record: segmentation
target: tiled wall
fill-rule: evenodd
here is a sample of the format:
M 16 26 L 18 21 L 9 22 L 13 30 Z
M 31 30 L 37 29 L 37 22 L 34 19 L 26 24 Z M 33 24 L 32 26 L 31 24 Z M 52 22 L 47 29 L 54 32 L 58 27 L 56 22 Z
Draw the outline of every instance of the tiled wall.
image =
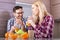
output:
M 44 3 L 46 7 L 48 12 L 50 13 L 50 0 L 43 0 L 43 4 Z
M 60 38 L 60 0 L 51 0 L 51 13 L 53 16 L 55 20 L 54 32 L 54 36 L 52 37 L 56 38 Z
M 60 0 L 51 0 L 51 12 L 54 17 L 54 19 L 60 19 Z
M 6 31 L 7 24 L 7 20 L 10 18 L 10 14 L 12 14 L 12 8 L 13 8 L 15 4 L 15 0 L 0 0 L 0 36 L 4 36 L 4 34 Z

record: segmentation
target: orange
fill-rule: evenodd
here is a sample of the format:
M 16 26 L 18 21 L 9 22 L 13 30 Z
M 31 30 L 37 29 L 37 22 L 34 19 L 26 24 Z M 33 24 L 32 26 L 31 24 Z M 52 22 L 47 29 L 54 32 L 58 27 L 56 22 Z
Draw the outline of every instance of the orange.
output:
M 15 33 L 9 33 L 9 37 L 13 37 L 11 36 Z
M 16 37 L 21 38 L 21 35 L 19 34 L 16 35 L 18 36 Z
M 15 33 L 13 36 L 12 34 L 12 39 L 14 40 L 18 37 L 17 36 Z
M 31 26 L 31 24 L 27 22 L 26 21 L 26 26 Z
M 26 31 L 25 33 L 20 36 L 24 39 L 27 39 L 28 37 L 28 33 Z
M 7 33 L 9 32 L 5 33 L 5 37 L 8 38 L 9 37 L 9 33 Z
M 15 39 L 17 38 L 17 34 L 15 34 L 12 36 L 14 40 Z
M 10 38 L 15 39 L 17 38 L 17 34 L 11 33 L 9 35 Z

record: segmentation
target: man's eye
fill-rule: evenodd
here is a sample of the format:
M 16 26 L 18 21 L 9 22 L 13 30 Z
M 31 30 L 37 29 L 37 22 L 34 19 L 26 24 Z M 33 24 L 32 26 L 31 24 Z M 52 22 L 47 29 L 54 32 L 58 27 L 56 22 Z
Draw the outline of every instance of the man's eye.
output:
M 19 13 L 17 14 L 21 14 L 23 13 Z
M 23 12 L 18 12 L 20 13 L 16 13 L 19 14 L 23 14 Z
M 20 14 L 24 13 L 22 12 L 18 13 Z
M 23 13 L 25 12 L 20 12 Z

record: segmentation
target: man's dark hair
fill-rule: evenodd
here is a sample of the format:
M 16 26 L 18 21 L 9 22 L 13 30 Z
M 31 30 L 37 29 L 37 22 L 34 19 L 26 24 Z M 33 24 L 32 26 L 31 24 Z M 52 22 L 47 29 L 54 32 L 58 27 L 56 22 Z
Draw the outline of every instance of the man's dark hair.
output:
M 13 12 L 14 12 L 18 9 L 22 9 L 24 7 L 20 6 L 16 6 L 13 8 Z

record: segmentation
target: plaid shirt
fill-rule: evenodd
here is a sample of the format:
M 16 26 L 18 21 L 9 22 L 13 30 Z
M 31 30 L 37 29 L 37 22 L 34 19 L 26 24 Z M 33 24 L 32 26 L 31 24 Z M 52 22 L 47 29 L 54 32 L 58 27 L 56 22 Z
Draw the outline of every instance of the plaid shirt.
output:
M 43 21 L 42 22 L 40 26 L 38 23 L 37 23 L 35 28 L 31 27 L 33 26 L 28 27 L 29 30 L 34 30 L 34 37 L 37 38 L 52 38 L 52 34 L 54 23 L 54 21 L 52 17 L 50 16 L 45 16 Z
M 14 23 L 18 28 L 22 27 L 17 24 L 16 23 L 15 18 L 12 18 L 8 20 L 7 29 L 7 31 L 10 31 L 12 26 L 14 26 Z M 26 19 L 24 18 L 21 19 L 24 21 L 25 25 L 26 23 Z M 26 29 L 26 24 L 25 27 Z

